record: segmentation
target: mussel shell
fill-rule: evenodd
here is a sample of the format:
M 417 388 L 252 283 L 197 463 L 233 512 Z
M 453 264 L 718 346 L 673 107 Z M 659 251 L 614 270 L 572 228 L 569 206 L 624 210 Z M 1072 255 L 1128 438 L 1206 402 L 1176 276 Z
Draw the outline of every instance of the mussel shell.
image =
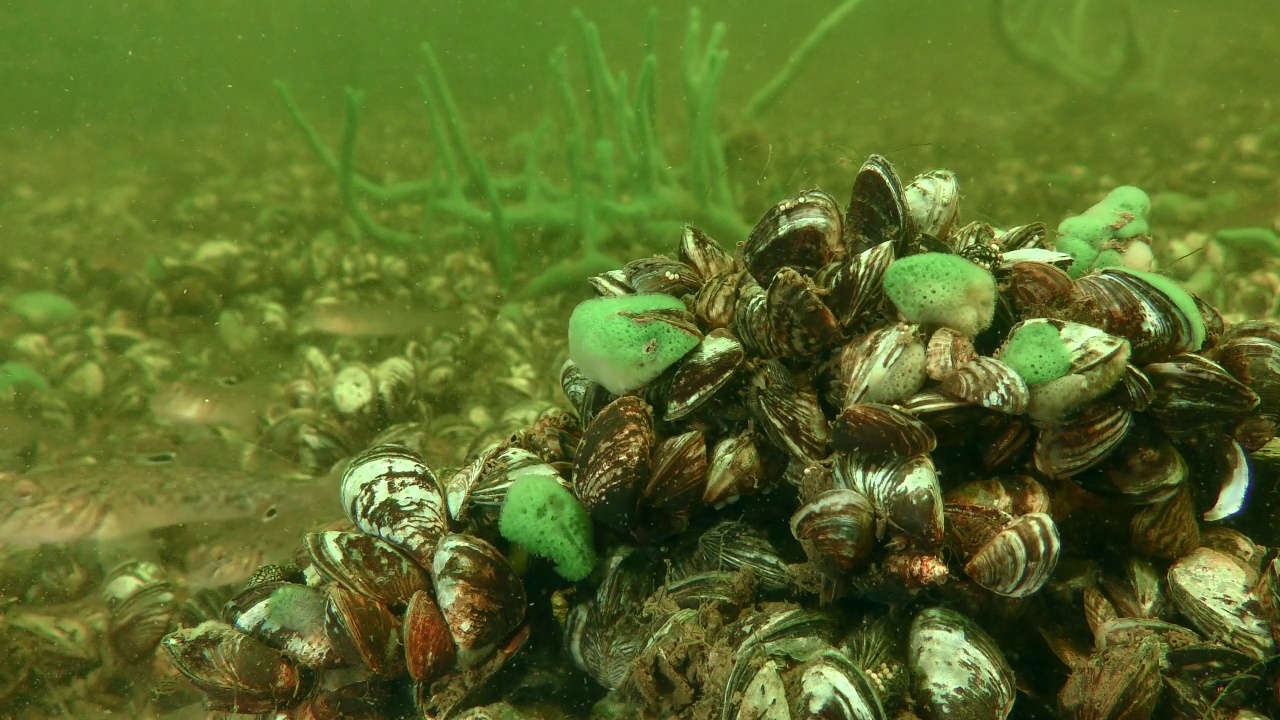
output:
M 857 326 L 867 319 L 867 315 L 883 301 L 883 276 L 894 259 L 894 251 L 892 242 L 882 242 L 863 251 L 832 263 L 822 269 L 816 279 L 818 284 L 826 290 L 824 301 L 843 328 L 847 330 Z
M 1175 489 L 1171 495 L 1139 508 L 1130 519 L 1130 545 L 1134 552 L 1147 557 L 1169 560 L 1175 560 L 1193 551 L 1200 543 L 1199 527 L 1189 488 L 1184 484 Z
M 829 432 L 829 425 L 814 389 L 800 385 L 787 367 L 776 361 L 762 361 L 755 365 L 748 390 L 748 406 L 766 437 L 793 457 L 807 464 L 812 464 L 826 457 Z
M 406 417 L 411 413 L 418 392 L 417 373 L 411 361 L 401 356 L 394 356 L 384 360 L 375 367 L 372 373 L 380 408 L 385 418 L 394 422 Z
M 937 447 L 936 437 L 929 426 L 914 416 L 895 407 L 877 403 L 859 403 L 845 407 L 831 424 L 831 447 L 833 451 L 853 454 L 875 459 L 882 459 L 894 456 L 909 456 L 931 452 Z
M 314 684 L 314 675 L 258 640 L 242 633 L 224 623 L 208 621 L 195 627 L 175 631 L 164 638 L 163 645 L 174 664 L 183 675 L 207 694 L 209 707 L 237 713 L 271 712 L 306 695 Z
M 702 501 L 707 504 L 716 506 L 736 500 L 741 496 L 750 494 L 762 488 L 766 480 L 762 460 L 753 435 L 749 431 L 722 439 L 713 447 Z
M 414 593 L 430 586 L 429 578 L 425 570 L 406 554 L 381 539 L 362 533 L 325 531 L 306 534 L 304 544 L 316 572 L 325 579 L 368 597 L 390 605 L 406 603 Z
M 708 460 L 705 436 L 701 430 L 692 430 L 665 439 L 654 452 L 653 470 L 641 496 L 637 519 L 632 528 L 633 535 L 652 541 L 680 531 L 684 528 L 690 509 L 704 494 L 708 468 Z
M 917 230 L 923 234 L 938 238 L 945 238 L 957 216 L 958 210 L 959 191 L 957 178 L 951 170 L 938 169 L 918 176 L 904 189 L 903 197 L 907 212 Z
M 573 471 L 574 492 L 593 517 L 617 529 L 628 530 L 634 516 L 639 495 L 650 474 L 651 456 L 655 443 L 652 408 L 643 399 L 633 396 L 622 396 L 603 408 L 585 429 Z
M 818 188 L 798 193 L 773 206 L 757 223 L 741 250 L 744 265 L 753 278 L 763 287 L 768 287 L 777 271 L 784 267 L 791 267 L 811 276 L 829 262 L 839 252 L 842 233 L 842 223 L 838 203 L 827 193 Z
M 845 245 L 851 253 L 858 253 L 883 242 L 892 242 L 897 257 L 904 257 L 915 252 L 916 235 L 907 206 L 903 184 L 892 164 L 882 156 L 872 154 L 862 165 L 855 177 L 843 224 Z
M 228 601 L 223 610 L 223 618 L 240 630 L 310 667 L 317 668 L 335 667 L 341 664 L 342 659 L 333 647 L 325 631 L 325 592 L 312 587 L 286 582 L 268 582 L 249 587 Z
M 1072 291 L 1073 281 L 1067 272 L 1046 262 L 1024 261 L 1013 264 L 1010 270 L 1009 283 L 1009 295 L 1017 309 L 1025 313 L 1032 313 L 1059 301 Z
M 1259 412 L 1274 418 L 1280 417 L 1280 328 L 1272 321 L 1252 321 L 1234 326 L 1218 348 L 1217 359 L 1221 366 L 1260 397 Z
M 1259 605 L 1252 591 L 1257 579 L 1237 560 L 1214 549 L 1201 546 L 1170 566 L 1167 578 L 1170 596 L 1181 613 L 1206 636 L 1250 655 L 1258 661 L 1265 661 L 1274 656 L 1276 649 L 1268 620 L 1259 613 Z
M 1131 345 L 1134 361 L 1140 364 L 1161 361 L 1180 353 L 1197 351 L 1204 338 L 1197 338 L 1194 325 L 1203 323 L 1201 318 L 1189 318 L 1172 298 L 1135 274 L 1113 269 L 1107 269 L 1098 273 L 1086 276 L 1076 281 L 1067 300 L 1069 318 L 1128 340 Z
M 856 456 L 842 453 L 835 456 L 835 478 L 838 486 L 856 491 L 870 499 L 878 514 L 897 533 L 901 533 L 914 548 L 934 549 L 942 541 L 944 509 L 938 475 L 930 455 L 922 454 L 906 457 L 894 457 L 879 461 L 872 461 Z
M 686 225 L 683 230 L 679 247 L 679 260 L 693 269 L 701 279 L 706 280 L 733 267 L 733 258 L 715 240 L 699 229 L 691 225 Z
M 825 650 L 807 663 L 801 671 L 796 705 L 807 713 L 804 717 L 843 720 L 885 720 L 888 716 L 883 706 L 877 686 L 864 671 L 843 654 L 835 650 Z
M 750 568 L 761 588 L 767 591 L 774 591 L 786 588 L 788 584 L 787 564 L 780 557 L 776 548 L 766 537 L 752 526 L 741 522 L 725 521 L 716 524 L 699 536 L 695 561 L 698 568 L 704 571 L 735 571 L 744 567 Z
M 1127 408 L 1108 402 L 1096 402 L 1063 423 L 1041 428 L 1037 434 L 1034 456 L 1036 468 L 1050 478 L 1070 477 L 1093 467 L 1104 461 L 1127 435 L 1133 421 L 1133 412 Z
M 953 329 L 944 327 L 935 331 L 930 337 L 926 347 L 926 372 L 930 378 L 940 382 L 949 379 L 962 367 L 978 356 L 970 338 Z
M 331 398 L 335 408 L 340 415 L 357 416 L 373 412 L 377 408 L 378 398 L 375 379 L 368 369 L 360 365 L 348 365 L 338 372 L 334 379 L 331 391 Z
M 961 718 L 989 718 L 1001 720 L 1011 712 L 1016 695 L 1014 674 L 994 640 L 972 620 L 953 611 L 941 608 L 930 608 L 919 613 L 912 622 L 909 634 L 909 663 L 914 679 L 914 697 L 923 716 L 929 720 Z
M 880 328 L 852 341 L 841 350 L 838 357 L 839 380 L 843 390 L 842 406 L 864 402 L 893 403 L 902 401 L 917 393 L 926 380 L 926 349 L 917 326 L 899 323 Z
M 330 585 L 327 590 L 325 613 L 325 631 L 331 645 L 346 663 L 366 668 L 375 675 L 394 674 L 402 670 L 404 659 L 399 637 L 399 622 L 387 607 L 378 601 L 338 585 Z
M 436 542 L 448 529 L 447 505 L 443 490 L 435 475 L 418 454 L 403 446 L 379 445 L 366 450 L 352 459 L 342 478 L 342 503 L 349 519 L 361 530 L 384 540 L 404 551 L 424 567 L 429 565 Z
M 841 327 L 836 318 L 820 296 L 820 292 L 812 280 L 802 275 L 793 268 L 783 267 L 776 272 L 766 294 L 767 319 L 771 333 L 775 336 L 783 353 L 791 357 L 808 358 L 837 343 L 841 338 Z
M 1019 517 L 999 532 L 965 563 L 965 573 L 979 585 L 997 594 L 1009 597 L 1025 597 L 1039 590 L 1047 581 L 1056 567 L 1061 549 L 1060 538 L 1055 524 L 1049 515 L 1042 513 L 1030 513 Z
M 941 391 L 982 407 L 1011 415 L 1019 415 L 1026 411 L 1030 402 L 1030 390 L 1021 376 L 1008 365 L 994 358 L 979 355 L 955 370 L 956 372 L 938 385 Z
M 1237 422 L 1255 409 L 1259 402 L 1258 396 L 1219 365 L 1197 355 L 1180 355 L 1166 362 L 1154 363 L 1143 367 L 1143 374 L 1150 380 L 1155 392 L 1149 411 L 1166 430 L 1174 434 L 1186 433 L 1209 426 L 1219 426 Z
M 523 622 L 526 606 L 526 594 L 521 580 L 502 553 L 481 538 L 465 534 L 450 534 L 440 540 L 431 565 L 437 603 L 448 624 L 457 649 L 459 662 L 464 667 L 472 667 L 487 658 L 498 641 L 506 637 Z
M 708 333 L 696 347 L 680 361 L 667 392 L 665 420 L 670 421 L 685 417 L 699 408 L 734 378 L 746 355 L 740 342 L 726 331 L 718 329 Z
M 128 662 L 135 662 L 150 656 L 174 623 L 177 603 L 174 587 L 167 581 L 156 581 L 136 590 L 112 609 L 108 619 L 107 636 L 112 647 L 121 658 Z
M 629 262 L 623 267 L 628 283 L 637 293 L 658 293 L 670 295 L 678 298 L 688 294 L 696 293 L 702 284 L 702 279 L 694 269 L 685 263 L 661 256 L 654 256 Z
M 735 311 L 745 279 L 750 281 L 750 285 L 758 286 L 745 271 L 734 268 L 730 268 L 713 275 L 704 282 L 694 298 L 693 307 L 695 317 L 702 326 L 709 329 L 728 328 L 735 321 Z
M 1161 671 L 1165 654 L 1163 644 L 1154 636 L 1149 635 L 1133 643 L 1101 649 L 1090 656 L 1084 664 L 1075 667 L 1059 693 L 1058 700 L 1059 711 L 1064 718 L 1151 718 L 1160 699 L 1163 686 Z
M 858 568 L 869 561 L 875 538 L 875 511 L 870 501 L 860 493 L 847 489 L 833 489 L 822 493 L 799 508 L 791 517 L 790 528 L 793 536 L 804 545 L 808 554 L 827 559 L 838 569 L 846 571 Z
M 416 682 L 428 682 L 451 668 L 454 662 L 456 652 L 449 626 L 435 601 L 427 591 L 418 591 L 410 600 L 403 619 L 401 641 L 404 648 L 407 671 Z

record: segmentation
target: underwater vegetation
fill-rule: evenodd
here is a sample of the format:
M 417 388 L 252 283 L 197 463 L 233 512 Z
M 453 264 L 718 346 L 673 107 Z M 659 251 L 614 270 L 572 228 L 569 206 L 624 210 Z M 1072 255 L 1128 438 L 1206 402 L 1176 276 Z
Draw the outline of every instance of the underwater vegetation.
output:
M 645 35 L 646 53 L 632 84 L 627 73 L 610 68 L 596 25 L 576 10 L 587 81 L 586 93 L 574 87 L 567 50 L 560 48 L 549 61 L 560 103 L 560 123 L 545 117 L 530 136 L 521 173 L 513 176 L 496 176 L 468 139 L 467 122 L 453 98 L 445 73 L 428 43 L 421 45 L 427 72 L 418 78 L 437 151 L 437 167 L 431 178 L 385 186 L 358 173 L 356 151 L 362 94 L 348 87 L 344 95 L 346 116 L 339 152 L 335 155 L 324 143 L 282 83 L 276 84 L 290 113 L 319 157 L 336 174 L 346 211 L 364 236 L 396 246 L 417 248 L 445 227 L 480 227 L 491 237 L 490 254 L 503 292 L 513 292 L 518 269 L 533 260 L 517 240 L 518 233 L 569 234 L 578 238 L 577 251 L 534 273 L 518 290 L 519 297 L 535 296 L 621 265 L 603 246 L 610 235 L 630 229 L 641 237 L 667 237 L 684 222 L 694 222 L 722 236 L 741 236 L 748 230 L 726 171 L 723 112 L 718 95 L 730 54 L 724 47 L 727 25 L 716 22 L 705 32 L 701 12 L 695 7 L 689 14 L 681 73 L 684 100 L 683 157 L 675 158 L 664 142 L 674 133 L 660 126 L 657 99 L 656 11 L 651 12 Z M 780 96 L 816 48 L 861 1 L 845 0 L 820 21 L 773 78 L 764 84 L 738 114 L 737 123 L 748 123 L 765 112 Z M 365 203 L 415 203 L 423 206 L 423 225 L 412 231 L 382 225 L 365 208 Z M 545 170 L 551 151 L 559 150 L 568 175 L 568 185 L 556 184 Z M 555 137 L 565 137 L 563 148 L 552 145 Z

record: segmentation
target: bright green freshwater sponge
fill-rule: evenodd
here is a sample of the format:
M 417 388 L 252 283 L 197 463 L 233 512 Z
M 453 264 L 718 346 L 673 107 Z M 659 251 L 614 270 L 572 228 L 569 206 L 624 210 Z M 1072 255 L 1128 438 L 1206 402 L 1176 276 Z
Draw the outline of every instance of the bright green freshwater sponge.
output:
M 530 552 L 551 559 L 562 577 L 575 582 L 589 576 L 597 561 L 594 547 L 592 523 L 589 515 L 578 499 L 555 478 L 547 475 L 527 475 L 519 478 L 510 485 L 499 517 L 499 530 L 505 538 L 522 546 Z
M 991 325 L 996 299 L 996 283 L 990 272 L 961 256 L 943 253 L 928 252 L 898 259 L 890 265 L 884 276 L 883 285 L 886 294 L 906 321 L 913 323 L 945 326 L 972 337 Z
M 696 328 L 672 321 L 674 313 L 687 310 L 679 299 L 666 294 L 638 294 L 615 297 L 601 297 L 582 302 L 575 309 L 569 321 L 569 355 L 585 377 L 598 383 L 614 395 L 621 395 L 644 386 L 682 358 L 702 340 Z

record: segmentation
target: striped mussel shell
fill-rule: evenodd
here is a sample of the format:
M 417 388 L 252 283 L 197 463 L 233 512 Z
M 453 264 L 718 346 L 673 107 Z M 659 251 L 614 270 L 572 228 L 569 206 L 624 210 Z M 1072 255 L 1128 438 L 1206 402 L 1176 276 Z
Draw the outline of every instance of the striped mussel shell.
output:
M 404 655 L 400 640 L 400 621 L 387 606 L 377 600 L 347 589 L 341 585 L 333 584 L 327 587 L 324 625 L 326 635 L 335 651 L 346 664 L 365 668 L 374 675 L 393 675 L 403 671 Z
M 680 361 L 667 389 L 664 419 L 670 421 L 684 418 L 697 410 L 734 379 L 745 358 L 745 352 L 741 343 L 724 329 L 715 329 L 703 337 L 702 341 Z
M 1126 340 L 1093 327 L 1074 322 L 1045 318 L 1036 318 L 1024 321 L 1010 331 L 1011 336 L 1021 326 L 1031 324 L 1047 324 L 1055 327 L 1067 350 L 1071 361 L 1071 369 L 1065 376 L 1029 387 L 1027 413 L 1034 421 L 1050 424 L 1059 422 L 1107 393 L 1125 378 L 1131 348 Z M 994 355 L 999 360 L 1003 348 Z
M 854 490 L 870 500 L 880 519 L 896 533 L 901 533 L 913 548 L 930 550 L 938 546 L 943 537 L 943 500 L 937 472 L 930 455 L 926 453 L 910 456 L 897 456 L 877 461 L 846 453 L 840 453 L 835 456 L 835 481 L 837 487 Z
M 702 279 L 694 268 L 680 261 L 661 256 L 654 256 L 628 262 L 623 269 L 628 283 L 637 293 L 658 293 L 670 295 L 677 298 L 697 292 L 702 283 Z
M 702 501 L 707 504 L 718 507 L 736 500 L 741 496 L 751 494 L 763 488 L 767 480 L 759 448 L 752 432 L 746 431 L 726 437 L 717 442 L 712 449 Z
M 961 366 L 938 386 L 941 391 L 975 405 L 1011 415 L 1019 415 L 1026 411 L 1030 403 L 1031 391 L 1021 376 L 1008 365 L 994 358 L 978 356 Z
M 841 571 L 855 570 L 863 566 L 870 560 L 876 535 L 875 510 L 870 500 L 860 493 L 849 489 L 832 489 L 824 492 L 800 506 L 789 521 L 793 537 L 801 543 L 810 559 L 824 558 Z
M 1070 319 L 1096 328 L 1129 341 L 1135 363 L 1143 364 L 1165 360 L 1178 354 L 1198 351 L 1205 338 L 1197 336 L 1196 326 L 1204 323 L 1201 317 L 1191 318 L 1169 295 L 1135 274 L 1116 269 L 1107 269 L 1076 280 L 1071 293 L 1065 298 L 1066 316 Z
M 926 373 L 931 379 L 941 382 L 949 379 L 962 367 L 978 356 L 970 338 L 954 329 L 943 327 L 935 331 L 930 337 L 926 347 Z
M 274 712 L 277 708 L 286 706 L 307 695 L 314 685 L 315 676 L 308 668 L 302 667 L 273 648 L 225 623 L 214 621 L 207 621 L 194 627 L 177 630 L 164 638 L 163 645 L 178 671 L 207 695 L 206 709 L 249 714 Z
M 1017 309 L 1025 313 L 1034 313 L 1056 304 L 1068 295 L 1074 287 L 1074 282 L 1066 271 L 1050 263 L 1029 260 L 1013 263 L 1009 270 L 1009 287 L 1008 296 Z
M 538 455 L 518 445 L 509 442 L 490 446 L 478 454 L 468 463 L 449 476 L 445 482 L 445 492 L 449 514 L 455 521 L 461 521 L 475 509 L 497 510 L 504 502 L 508 488 L 515 480 L 528 475 L 557 478 L 569 490 L 569 483 L 561 479 L 557 469 Z
M 329 530 L 305 535 L 304 544 L 313 569 L 325 580 L 388 605 L 405 604 L 414 593 L 431 586 L 426 570 L 405 553 L 379 538 L 364 533 Z
M 1165 362 L 1153 363 L 1143 367 L 1142 372 L 1149 379 L 1155 392 L 1149 410 L 1165 431 L 1175 436 L 1200 430 L 1206 427 L 1229 427 L 1252 413 L 1259 404 L 1259 397 L 1247 386 L 1229 374 L 1222 366 L 1198 355 L 1185 354 L 1177 356 Z
M 1047 488 L 1032 477 L 1024 475 L 1005 475 L 989 479 L 969 481 L 948 489 L 943 497 L 949 511 L 957 506 L 988 508 L 1013 517 L 1031 513 L 1050 513 L 1051 498 Z
M 928 720 L 942 720 L 946 718 L 986 718 L 1001 720 L 1011 713 L 1016 694 L 1014 673 L 994 639 L 972 620 L 956 612 L 941 608 L 928 608 L 913 618 L 908 637 L 908 662 L 913 678 L 913 694 L 919 713 Z
M 380 409 L 384 417 L 394 422 L 411 416 L 418 393 L 418 384 L 417 371 L 414 365 L 408 358 L 401 356 L 394 356 L 386 359 L 373 368 L 371 373 Z
M 1029 513 L 1015 518 L 1001 529 L 966 560 L 964 567 L 965 574 L 978 585 L 994 593 L 1008 597 L 1025 597 L 1039 590 L 1048 580 L 1057 564 L 1061 549 L 1061 543 L 1057 527 L 1050 515 L 1043 513 Z
M 401 643 L 404 649 L 406 669 L 411 678 L 418 683 L 429 682 L 453 667 L 456 651 L 449 626 L 431 593 L 421 589 L 411 597 L 405 611 L 401 626 Z
M 786 451 L 791 456 L 809 465 L 826 458 L 829 433 L 829 424 L 815 390 L 797 380 L 791 371 L 779 361 L 768 360 L 755 362 L 748 388 L 747 405 L 763 434 L 776 446 Z
M 634 396 L 622 396 L 603 408 L 586 427 L 573 470 L 573 490 L 591 515 L 605 524 L 620 530 L 628 531 L 634 517 L 640 492 L 649 480 L 653 453 L 656 442 L 652 407 L 644 400 Z
M 1243 322 L 1233 326 L 1216 349 L 1216 358 L 1219 364 L 1233 376 L 1251 389 L 1261 399 L 1257 411 L 1273 419 L 1280 418 L 1280 324 L 1273 321 L 1257 320 Z
M 382 539 L 402 550 L 424 567 L 429 567 L 436 543 L 448 530 L 448 517 L 445 494 L 435 475 L 419 455 L 406 447 L 394 445 L 377 445 L 352 458 L 343 476 L 341 483 L 341 499 L 348 518 L 362 531 Z
M 840 323 L 825 303 L 821 291 L 814 281 L 790 267 L 783 267 L 775 273 L 766 293 L 766 309 L 767 325 L 782 354 L 789 357 L 808 358 L 838 343 L 843 335 Z
M 876 684 L 865 671 L 840 651 L 833 649 L 825 649 L 817 653 L 801 667 L 796 700 L 797 707 L 803 708 L 813 717 L 843 720 L 884 720 L 888 718 Z
M 310 586 L 286 582 L 264 582 L 247 588 L 229 600 L 223 608 L 223 618 L 241 631 L 256 638 L 307 666 L 314 668 L 329 668 L 341 665 L 343 660 L 331 643 L 325 629 L 325 592 Z
M 167 580 L 161 567 L 153 563 L 144 561 L 131 561 L 118 566 L 103 579 L 101 595 L 109 611 L 106 632 L 107 640 L 118 656 L 130 663 L 149 657 L 174 623 L 177 612 L 177 598 L 175 586 Z
M 641 608 L 659 585 L 661 566 L 644 550 L 614 554 L 603 562 L 607 569 L 594 597 L 587 602 L 575 605 L 569 615 L 565 629 L 565 645 L 575 664 L 604 687 L 612 689 L 622 687 L 631 676 L 634 661 L 644 640 L 644 628 L 648 621 L 642 616 Z
M 896 323 L 879 328 L 853 340 L 840 350 L 837 362 L 838 384 L 842 395 L 836 404 L 846 406 L 864 402 L 897 403 L 915 395 L 926 382 L 926 348 L 918 326 L 902 323 Z
M 1130 547 L 1134 552 L 1143 556 L 1170 561 L 1183 557 L 1201 545 L 1200 529 L 1190 489 L 1185 483 L 1173 489 L 1166 497 L 1140 506 L 1130 519 Z
M 851 253 L 859 253 L 884 241 L 892 242 L 896 257 L 904 257 L 915 252 L 918 239 L 907 204 L 903 183 L 891 163 L 882 156 L 872 154 L 863 164 L 855 176 L 844 218 L 844 243 Z
M 1101 477 L 1095 473 L 1080 476 L 1085 487 L 1107 494 L 1119 494 L 1135 504 L 1153 503 L 1168 499 L 1183 485 L 1189 474 L 1189 465 L 1171 441 L 1148 422 L 1134 422 L 1125 437 L 1100 467 Z M 1102 485 L 1095 486 L 1100 480 Z
M 883 299 L 883 276 L 894 259 L 893 243 L 886 241 L 873 246 L 861 252 L 849 255 L 826 266 L 816 275 L 816 281 L 826 292 L 823 299 L 843 329 L 848 330 L 857 326 L 864 321 L 869 313 L 878 307 Z
M 1257 661 L 1264 662 L 1276 656 L 1276 645 L 1271 633 L 1269 620 L 1260 611 L 1261 607 L 1253 590 L 1258 580 L 1257 573 L 1230 555 L 1208 547 L 1201 547 L 1175 562 L 1166 574 L 1170 597 L 1180 612 L 1206 637 L 1251 655 Z
M 459 664 L 465 668 L 473 667 L 491 654 L 497 642 L 508 636 L 523 622 L 527 601 L 523 584 L 505 556 L 495 547 L 482 539 L 468 534 L 449 534 L 442 538 L 436 548 L 431 566 L 436 602 L 449 627 L 456 647 Z
M 915 227 L 920 233 L 941 239 L 947 236 L 958 214 L 959 191 L 957 178 L 951 170 L 937 169 L 918 176 L 904 188 L 903 198 L 906 209 Z
M 1037 470 L 1052 478 L 1066 478 L 1085 471 L 1106 460 L 1126 436 L 1133 421 L 1133 411 L 1115 403 L 1100 401 L 1088 406 L 1078 414 L 1061 423 L 1040 428 L 1035 441 L 1034 460 Z
M 724 250 L 715 240 L 699 229 L 691 225 L 686 225 L 683 229 L 679 246 L 678 257 L 681 262 L 692 268 L 699 278 L 705 280 L 731 269 L 734 264 L 732 255 Z
M 804 274 L 811 276 L 828 263 L 840 252 L 843 228 L 839 206 L 834 198 L 819 188 L 800 192 L 776 204 L 759 220 L 741 249 L 742 264 L 761 287 L 768 287 L 777 271 L 784 267 L 792 267 Z
M 711 527 L 699 536 L 693 565 L 700 571 L 736 571 L 744 567 L 750 568 L 761 589 L 768 591 L 782 590 L 788 586 L 787 564 L 780 556 L 777 549 L 770 540 L 748 523 L 732 521 L 722 521 Z
M 652 472 L 641 494 L 636 520 L 632 524 L 632 535 L 643 541 L 652 542 L 685 529 L 691 509 L 703 497 L 709 464 L 705 435 L 696 429 L 666 438 L 654 450 Z
M 844 407 L 832 422 L 830 443 L 833 451 L 851 454 L 866 458 L 884 459 L 896 456 L 911 456 L 932 452 L 937 446 L 937 439 L 929 426 L 913 415 L 893 406 L 877 403 L 859 403 Z

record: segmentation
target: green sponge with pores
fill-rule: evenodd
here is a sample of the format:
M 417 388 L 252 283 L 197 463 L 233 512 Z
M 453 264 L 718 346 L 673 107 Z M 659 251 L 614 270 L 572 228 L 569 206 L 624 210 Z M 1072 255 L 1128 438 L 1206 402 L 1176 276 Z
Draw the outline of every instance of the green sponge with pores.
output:
M 1148 215 L 1151 207 L 1150 198 L 1142 189 L 1132 186 L 1119 186 L 1111 191 L 1105 198 L 1082 213 L 1065 219 L 1059 225 L 1056 249 L 1072 256 L 1074 261 L 1069 269 L 1070 277 L 1077 278 L 1103 265 L 1097 263 L 1099 253 L 1105 250 L 1104 245 L 1110 241 L 1131 239 L 1149 233 Z M 1105 263 L 1116 264 L 1115 254 L 1106 256 Z
M 1016 371 L 1030 387 L 1055 380 L 1070 372 L 1072 365 L 1071 355 L 1057 328 L 1048 322 L 1032 320 L 1021 324 L 1013 330 L 1005 344 L 995 356 Z
M 670 322 L 660 316 L 663 311 L 685 311 L 685 305 L 678 299 L 666 294 L 638 294 L 616 297 L 603 297 L 584 301 L 576 307 L 569 321 L 569 356 L 585 377 L 599 383 L 612 394 L 620 395 L 642 387 L 682 358 L 702 340 L 695 327 Z
M 972 337 L 988 327 L 993 319 L 996 296 L 996 283 L 990 272 L 958 255 L 928 252 L 901 258 L 891 264 L 884 276 L 883 285 L 886 294 L 907 322 L 945 326 Z
M 524 547 L 532 553 L 551 559 L 556 565 L 556 570 L 562 577 L 575 582 L 589 576 L 597 561 L 594 546 L 592 520 L 580 501 L 554 477 L 536 474 L 519 477 L 509 486 L 499 518 L 499 530 L 505 538 Z

